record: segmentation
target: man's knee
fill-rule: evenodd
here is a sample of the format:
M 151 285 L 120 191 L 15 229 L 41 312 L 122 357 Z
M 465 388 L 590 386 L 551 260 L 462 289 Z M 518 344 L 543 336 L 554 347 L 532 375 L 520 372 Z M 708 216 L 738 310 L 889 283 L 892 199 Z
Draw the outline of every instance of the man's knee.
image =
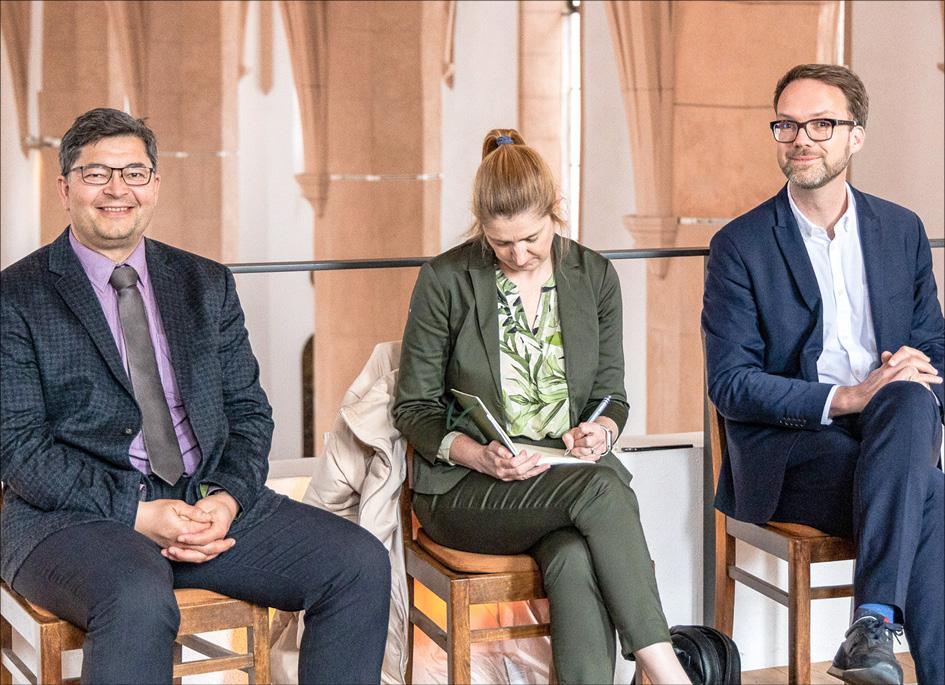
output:
M 104 589 L 90 610 L 89 621 L 89 631 L 106 630 L 110 632 L 131 631 L 142 639 L 155 640 L 165 639 L 172 640 L 177 634 L 180 623 L 180 613 L 174 592 L 171 577 L 156 583 L 153 575 L 136 573 L 124 578 Z
M 359 592 L 367 592 L 387 596 L 390 590 L 391 565 L 388 551 L 376 537 L 365 529 L 355 526 L 345 541 L 346 553 L 346 571 L 351 586 Z
M 886 414 L 891 413 L 897 416 L 906 416 L 919 420 L 927 420 L 934 421 L 939 420 L 938 407 L 934 396 L 929 390 L 919 383 L 908 381 L 894 381 L 882 387 L 873 397 L 864 410 L 864 414 L 869 415 L 876 413 Z

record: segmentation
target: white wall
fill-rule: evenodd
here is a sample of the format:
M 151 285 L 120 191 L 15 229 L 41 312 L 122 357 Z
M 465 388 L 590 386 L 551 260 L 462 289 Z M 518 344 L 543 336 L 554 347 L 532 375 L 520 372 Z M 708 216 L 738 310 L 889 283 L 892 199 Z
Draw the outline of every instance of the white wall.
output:
M 20 131 L 13 88 L 12 74 L 5 41 L 0 37 L 0 155 L 3 182 L 0 186 L 0 269 L 10 265 L 39 247 L 40 242 L 39 195 L 39 152 L 31 150 L 24 156 L 19 141 L 30 133 L 38 133 L 34 93 L 39 87 L 38 77 L 41 73 L 41 48 L 42 4 L 33 1 L 31 20 L 32 27 L 31 46 L 33 58 L 29 74 L 30 102 L 34 104 L 28 115 L 28 131 Z
M 441 131 L 443 180 L 441 187 L 441 249 L 445 250 L 462 242 L 472 222 L 470 207 L 473 182 L 481 157 L 481 145 L 486 133 L 493 128 L 516 128 L 518 124 L 518 7 L 516 2 L 459 0 L 457 4 L 454 46 L 455 71 L 453 89 L 441 85 L 442 107 Z
M 258 33 L 260 4 L 249 4 L 243 62 L 248 71 L 238 85 L 239 127 L 239 262 L 298 261 L 313 259 L 314 211 L 302 196 L 294 175 L 302 171 L 302 144 L 300 123 L 288 49 L 280 12 L 273 5 L 273 85 L 269 94 L 263 94 L 258 85 Z M 237 276 L 237 283 L 253 348 L 261 367 L 261 381 L 272 403 L 275 425 L 271 459 L 302 457 L 301 352 L 306 340 L 314 329 L 314 299 L 308 271 L 270 274 L 246 274 Z M 322 444 L 316 435 L 316 450 Z

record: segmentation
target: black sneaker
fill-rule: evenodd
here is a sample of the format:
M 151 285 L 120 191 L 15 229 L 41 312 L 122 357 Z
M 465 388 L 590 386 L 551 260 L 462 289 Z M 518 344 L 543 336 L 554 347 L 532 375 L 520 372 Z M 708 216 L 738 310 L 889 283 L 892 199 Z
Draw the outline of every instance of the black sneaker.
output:
M 854 622 L 846 632 L 845 639 L 833 660 L 828 673 L 844 682 L 859 685 L 903 685 L 903 672 L 894 655 L 893 648 L 893 638 L 902 635 L 904 629 L 901 625 L 888 622 L 880 615 L 865 615 Z

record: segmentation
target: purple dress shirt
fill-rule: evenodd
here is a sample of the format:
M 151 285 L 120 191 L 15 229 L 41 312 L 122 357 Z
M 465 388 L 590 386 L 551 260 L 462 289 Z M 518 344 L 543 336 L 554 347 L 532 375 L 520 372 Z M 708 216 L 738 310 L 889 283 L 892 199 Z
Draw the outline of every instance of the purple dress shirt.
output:
M 145 253 L 144 239 L 124 262 L 134 268 L 139 276 L 138 287 L 143 298 L 160 378 L 183 458 L 184 472 L 192 476 L 201 460 L 202 456 L 184 406 L 171 362 L 167 339 L 151 285 Z M 98 299 L 126 370 L 128 369 L 127 355 L 119 317 L 117 293 L 108 281 L 117 263 L 79 243 L 70 229 L 69 237 L 70 243 L 88 278 Z M 129 453 L 130 462 L 136 469 L 150 476 L 151 469 L 142 434 L 140 430 L 130 444 Z

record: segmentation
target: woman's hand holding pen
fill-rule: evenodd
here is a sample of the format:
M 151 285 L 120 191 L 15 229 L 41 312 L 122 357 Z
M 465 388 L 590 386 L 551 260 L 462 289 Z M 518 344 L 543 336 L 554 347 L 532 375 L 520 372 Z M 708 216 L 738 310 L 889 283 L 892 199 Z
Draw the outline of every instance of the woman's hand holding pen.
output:
M 562 440 L 570 456 L 589 461 L 597 461 L 607 452 L 607 439 L 604 427 L 608 428 L 614 436 L 617 432 L 616 424 L 610 419 L 606 417 L 600 417 L 593 421 L 582 422 L 562 435 Z
M 523 451 L 515 455 L 497 441 L 493 441 L 485 446 L 466 436 L 458 436 L 451 445 L 450 458 L 456 463 L 503 481 L 524 480 L 536 476 L 550 468 L 548 464 L 538 465 L 540 455 Z

